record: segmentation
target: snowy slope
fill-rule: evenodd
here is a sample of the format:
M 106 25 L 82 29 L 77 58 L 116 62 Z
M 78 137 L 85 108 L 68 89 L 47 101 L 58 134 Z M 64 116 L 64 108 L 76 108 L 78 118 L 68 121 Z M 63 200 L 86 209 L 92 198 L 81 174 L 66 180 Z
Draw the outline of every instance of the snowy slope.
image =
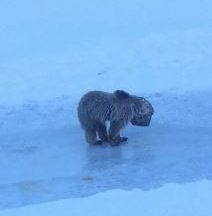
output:
M 206 90 L 212 88 L 212 84 L 211 72 L 212 64 L 210 60 L 212 57 L 212 46 L 211 41 L 212 33 L 212 29 L 193 29 L 189 30 L 168 32 L 134 38 L 131 36 L 128 38 L 113 38 L 98 40 L 94 46 L 93 43 L 71 49 L 65 53 L 51 55 L 32 58 L 27 58 L 14 62 L 6 62 L 1 64 L 0 83 L 0 103 L 3 105 L 11 105 L 22 104 L 29 100 L 34 100 L 39 101 L 64 96 L 68 96 L 73 102 L 77 102 L 82 94 L 91 89 L 98 89 L 108 91 L 112 91 L 115 89 L 125 89 L 136 94 L 153 93 L 176 89 L 181 91 L 190 90 Z
M 209 0 L 168 1 L 164 0 L 120 1 L 104 0 L 100 1 L 94 0 L 88 2 L 76 0 L 50 1 L 44 1 L 29 2 L 25 0 L 0 2 L 0 38 L 1 42 L 0 57 L 0 105 L 22 104 L 27 100 L 45 100 L 67 94 L 71 99 L 76 101 L 81 94 L 90 89 L 114 90 L 116 88 L 121 88 L 141 94 L 145 92 L 152 92 L 177 88 L 190 90 L 211 87 L 211 67 L 212 47 L 211 43 L 212 29 L 212 18 L 211 14 L 212 4 Z
M 168 2 L 164 0 L 132 1 L 93 0 L 88 2 L 76 1 L 40 1 L 32 2 L 21 0 L 0 2 L 0 142 L 0 209 L 9 208 L 67 198 L 78 198 L 113 189 L 135 189 L 148 190 L 161 187 L 169 183 L 185 183 L 212 178 L 211 139 L 212 117 L 212 41 L 212 17 L 211 13 L 212 3 L 206 0 Z M 128 144 L 115 148 L 105 145 L 101 147 L 93 147 L 86 144 L 76 116 L 77 104 L 82 94 L 93 89 L 112 91 L 116 89 L 125 89 L 131 93 L 147 97 L 152 103 L 156 111 L 150 128 L 127 127 L 123 132 L 129 139 Z M 208 196 L 212 195 L 208 189 Z

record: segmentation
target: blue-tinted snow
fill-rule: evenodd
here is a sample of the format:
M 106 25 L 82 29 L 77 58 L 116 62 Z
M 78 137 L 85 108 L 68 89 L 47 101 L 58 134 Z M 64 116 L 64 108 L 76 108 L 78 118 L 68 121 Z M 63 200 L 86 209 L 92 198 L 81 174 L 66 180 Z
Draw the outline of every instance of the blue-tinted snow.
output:
M 81 197 L 116 188 L 127 189 L 138 188 L 146 190 L 161 186 L 169 182 L 184 183 L 212 177 L 211 136 L 212 96 L 212 62 L 212 17 L 211 13 L 212 5 L 209 0 L 167 1 L 163 0 L 157 1 L 111 1 L 45 1 L 39 0 L 35 2 L 22 0 L 18 1 L 1 1 L 0 6 L 0 162 L 0 209 L 72 197 Z M 93 147 L 86 144 L 76 116 L 77 103 L 82 93 L 92 89 L 111 91 L 118 89 L 124 89 L 134 94 L 148 97 L 155 107 L 156 112 L 150 128 L 142 128 L 129 126 L 122 132 L 130 138 L 128 143 L 117 148 L 113 148 L 109 146 Z
M 164 186 L 147 192 L 137 189 L 127 191 L 118 189 L 96 194 L 92 196 L 80 198 L 60 200 L 57 201 L 27 206 L 20 208 L 14 208 L 0 211 L 0 216 L 33 216 L 38 214 L 43 216 L 44 215 L 59 216 L 57 215 L 70 216 L 68 215 L 83 216 L 86 211 L 86 215 L 91 216 L 107 215 L 114 216 L 120 215 L 125 216 L 133 215 L 138 216 L 142 215 L 149 216 L 160 216 L 169 215 L 176 216 L 181 215 L 210 216 L 212 212 L 211 200 L 212 196 L 210 192 L 212 189 L 212 185 L 211 181 L 201 181 L 183 184 L 176 184 L 172 183 L 164 185 Z

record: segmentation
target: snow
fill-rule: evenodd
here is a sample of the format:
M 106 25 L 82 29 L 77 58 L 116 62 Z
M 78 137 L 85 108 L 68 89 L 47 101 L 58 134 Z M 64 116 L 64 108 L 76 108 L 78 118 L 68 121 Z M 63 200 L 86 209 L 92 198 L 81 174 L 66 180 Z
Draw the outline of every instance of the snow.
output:
M 116 88 L 122 88 L 140 94 L 179 88 L 181 90 L 207 89 L 211 87 L 212 79 L 210 74 L 212 51 L 211 39 L 212 33 L 212 19 L 210 11 L 212 5 L 209 0 L 192 0 L 172 2 L 163 0 L 121 1 L 104 0 L 100 2 L 96 0 L 87 2 L 65 0 L 61 3 L 54 1 L 44 1 L 29 2 L 25 0 L 0 3 L 0 18 L 1 22 L 0 35 L 1 44 L 0 57 L 0 103 L 6 105 L 22 104 L 29 100 L 45 100 L 63 95 L 69 96 L 71 100 L 77 100 L 86 90 L 97 89 L 108 91 L 112 91 Z
M 5 210 L 11 208 L 65 199 L 70 200 L 41 205 L 44 212 L 50 206 L 59 211 L 60 205 L 73 205 L 85 201 L 85 205 L 100 197 L 111 200 L 111 206 L 116 200 L 120 200 L 114 208 L 126 207 L 122 213 L 129 213 L 131 209 L 143 208 L 147 214 L 155 210 L 150 206 L 157 205 L 156 212 L 170 211 L 168 207 L 157 200 L 172 201 L 165 198 L 176 191 L 176 196 L 171 205 L 178 215 L 197 215 L 197 212 L 211 210 L 206 198 L 211 197 L 212 161 L 211 153 L 212 103 L 212 61 L 212 17 L 211 13 L 212 3 L 208 0 L 168 1 L 138 0 L 114 1 L 110 0 L 96 1 L 43 1 L 30 2 L 25 0 L 0 2 L 0 39 L 1 43 L 0 56 L 0 171 L 0 214 L 18 214 L 19 209 Z M 150 100 L 156 111 L 150 127 L 144 128 L 129 126 L 122 133 L 129 137 L 129 142 L 115 149 L 107 145 L 95 147 L 86 144 L 77 119 L 76 110 L 79 99 L 86 91 L 95 89 L 112 92 L 117 89 L 124 89 L 131 93 L 146 97 Z M 109 207 L 99 208 L 95 205 L 96 215 L 102 208 L 109 211 Z M 197 203 L 197 208 L 190 208 L 189 202 Z M 202 200 L 195 196 L 197 189 Z M 138 201 L 128 203 L 135 196 Z M 76 212 L 83 210 L 76 205 Z M 98 205 L 103 206 L 104 202 L 100 200 Z M 36 208 L 40 205 L 25 208 Z M 20 211 L 26 211 L 24 206 Z M 141 207 L 140 202 L 146 204 Z
M 90 197 L 62 200 L 45 204 L 34 205 L 17 209 L 5 210 L 0 212 L 0 216 L 18 216 L 49 215 L 53 216 L 60 215 L 66 216 L 71 215 L 81 216 L 85 214 L 89 216 L 108 215 L 112 216 L 119 215 L 127 216 L 129 215 L 160 216 L 169 215 L 176 216 L 185 215 L 206 216 L 210 216 L 212 212 L 211 202 L 212 194 L 207 192 L 212 190 L 212 182 L 204 180 L 204 181 L 178 185 L 179 184 L 168 184 L 165 186 L 158 189 L 147 192 L 138 189 L 130 190 L 132 191 L 114 190 L 108 191 L 104 193 L 100 193 Z
M 57 97 L 68 96 L 73 102 L 77 102 L 82 94 L 89 90 L 97 89 L 107 91 L 113 91 L 114 89 L 124 89 L 130 92 L 140 94 L 146 94 L 164 91 L 177 90 L 183 91 L 202 90 L 207 90 L 211 88 L 212 78 L 210 70 L 212 66 L 210 59 L 212 58 L 212 47 L 211 43 L 212 29 L 191 29 L 193 30 L 175 31 L 171 31 L 135 38 L 131 36 L 127 39 L 118 38 L 97 40 L 95 46 L 93 43 L 70 49 L 64 53 L 23 59 L 4 63 L 1 64 L 0 84 L 1 84 L 0 92 L 1 96 L 0 100 L 1 104 L 10 105 L 22 104 L 29 100 L 43 101 Z

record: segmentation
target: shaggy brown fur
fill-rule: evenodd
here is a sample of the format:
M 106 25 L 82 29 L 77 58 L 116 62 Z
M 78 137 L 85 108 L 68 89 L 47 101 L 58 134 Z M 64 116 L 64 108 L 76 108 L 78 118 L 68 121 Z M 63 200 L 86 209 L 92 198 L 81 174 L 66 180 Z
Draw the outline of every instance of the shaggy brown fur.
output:
M 144 98 L 131 95 L 126 92 L 121 90 L 118 90 L 113 93 L 109 93 L 100 91 L 93 91 L 89 92 L 82 97 L 79 103 L 78 110 L 78 117 L 82 127 L 85 130 L 85 134 L 87 142 L 93 144 L 100 144 L 103 142 L 110 142 L 111 145 L 117 145 L 127 140 L 128 138 L 120 136 L 120 130 L 130 122 L 134 125 L 144 126 L 148 126 L 154 111 L 152 105 Z M 110 126 L 108 132 L 106 126 L 106 121 L 110 121 Z M 100 139 L 98 141 L 97 137 Z

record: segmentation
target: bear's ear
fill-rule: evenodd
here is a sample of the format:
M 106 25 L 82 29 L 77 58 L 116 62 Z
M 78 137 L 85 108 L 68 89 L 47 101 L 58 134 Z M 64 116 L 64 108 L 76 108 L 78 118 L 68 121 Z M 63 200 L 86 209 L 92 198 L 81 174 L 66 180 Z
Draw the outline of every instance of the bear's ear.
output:
M 129 93 L 126 92 L 122 90 L 116 90 L 114 93 L 117 98 L 120 99 L 126 99 L 130 97 Z
M 139 97 L 139 100 L 143 102 L 147 100 L 143 97 Z

